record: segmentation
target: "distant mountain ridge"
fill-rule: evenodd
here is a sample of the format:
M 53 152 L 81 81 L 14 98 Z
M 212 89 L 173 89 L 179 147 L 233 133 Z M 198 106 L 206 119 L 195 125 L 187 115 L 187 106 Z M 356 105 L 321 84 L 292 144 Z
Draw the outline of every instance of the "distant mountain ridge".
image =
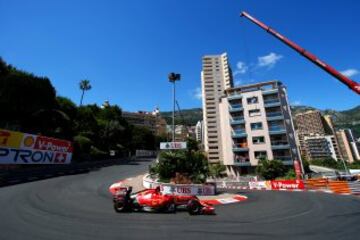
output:
M 360 137 L 360 105 L 355 107 L 348 110 L 338 111 L 330 109 L 320 110 L 323 115 L 328 114 L 333 116 L 334 123 L 335 127 L 340 128 L 351 128 L 354 132 L 357 137 Z M 193 108 L 191 109 L 186 109 L 182 110 L 181 117 L 179 113 L 180 112 L 176 112 L 176 124 L 181 124 L 185 125 L 190 126 L 196 125 L 197 122 L 203 118 L 202 112 L 202 108 Z M 291 106 L 292 116 L 296 115 L 296 114 L 310 110 L 319 110 L 313 107 L 304 105 L 298 106 Z M 168 124 L 172 124 L 172 111 L 168 111 L 166 112 L 160 112 L 161 116 L 164 117 Z

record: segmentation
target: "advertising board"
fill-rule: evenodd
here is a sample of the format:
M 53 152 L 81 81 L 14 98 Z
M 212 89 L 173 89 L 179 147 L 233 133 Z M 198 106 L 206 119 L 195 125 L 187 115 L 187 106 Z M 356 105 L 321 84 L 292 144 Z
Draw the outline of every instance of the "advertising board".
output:
M 71 142 L 63 140 L 42 136 L 0 129 L 0 164 L 67 164 L 71 163 L 72 154 L 73 150 Z
M 160 149 L 163 150 L 169 150 L 182 149 L 186 149 L 187 147 L 187 143 L 185 142 L 161 142 L 160 145 Z
M 215 195 L 215 186 L 212 184 L 161 184 L 160 187 L 162 193 L 166 194 L 185 195 Z
M 250 180 L 249 184 L 249 188 L 252 189 L 260 189 L 258 190 L 264 189 L 271 190 L 271 182 L 269 181 L 255 181 L 251 182 Z
M 302 180 L 272 180 L 271 182 L 271 186 L 272 190 L 290 189 L 304 189 L 304 184 Z

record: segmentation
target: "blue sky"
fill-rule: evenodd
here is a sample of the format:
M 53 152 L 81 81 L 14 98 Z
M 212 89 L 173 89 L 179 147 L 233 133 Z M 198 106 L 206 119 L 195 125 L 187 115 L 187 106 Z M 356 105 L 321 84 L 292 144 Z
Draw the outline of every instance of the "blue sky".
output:
M 245 10 L 341 71 L 347 70 L 353 80 L 360 82 L 360 1 L 353 0 L 313 1 L 272 1 L 250 0 L 246 1 L 216 0 L 152 0 L 94 1 L 0 0 L 0 55 L 6 61 L 19 68 L 41 76 L 48 76 L 57 90 L 58 95 L 66 96 L 78 104 L 80 98 L 79 81 L 85 78 L 90 80 L 93 87 L 85 96 L 84 102 L 101 104 L 105 99 L 129 111 L 152 110 L 156 105 L 162 110 L 171 110 L 171 87 L 167 79 L 167 74 L 172 71 L 182 73 L 182 79 L 177 86 L 177 97 L 181 108 L 202 107 L 197 93 L 200 87 L 201 56 L 208 54 L 217 54 L 227 52 L 234 72 L 236 72 L 235 83 L 240 84 L 277 79 L 287 85 L 290 101 L 294 104 L 309 105 L 323 109 L 328 108 L 343 110 L 360 104 L 359 97 L 332 77 L 268 34 L 247 20 L 239 17 L 240 11 Z

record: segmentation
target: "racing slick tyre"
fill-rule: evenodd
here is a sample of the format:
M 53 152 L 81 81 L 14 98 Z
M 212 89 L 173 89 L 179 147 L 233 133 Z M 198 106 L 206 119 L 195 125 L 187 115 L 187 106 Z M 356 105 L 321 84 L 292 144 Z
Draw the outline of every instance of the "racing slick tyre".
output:
M 170 213 L 176 213 L 176 206 L 174 202 L 173 202 L 169 204 L 168 204 L 167 208 L 167 212 Z
M 190 200 L 187 205 L 187 209 L 189 214 L 192 215 L 197 215 L 201 214 L 201 211 L 202 207 L 200 203 L 199 202 L 199 201 L 194 200 Z
M 115 203 L 114 201 L 113 207 L 114 205 L 114 210 L 119 213 L 120 212 L 125 212 L 127 209 L 127 205 L 126 207 L 127 203 L 126 205 L 125 202 L 120 201 L 116 201 Z

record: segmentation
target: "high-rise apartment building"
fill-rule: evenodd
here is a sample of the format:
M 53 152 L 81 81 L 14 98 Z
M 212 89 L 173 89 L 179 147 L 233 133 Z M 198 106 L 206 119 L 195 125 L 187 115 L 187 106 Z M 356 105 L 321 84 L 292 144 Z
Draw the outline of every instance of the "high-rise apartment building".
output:
M 308 158 L 313 160 L 316 159 L 321 159 L 332 158 L 336 160 L 338 160 L 337 155 L 335 150 L 335 146 L 337 147 L 335 144 L 334 136 L 332 135 L 325 136 L 323 135 L 314 135 L 310 136 L 305 136 L 304 139 L 305 146 Z
M 297 114 L 294 119 L 297 131 L 302 135 L 317 135 L 315 134 L 321 135 L 325 135 L 325 128 L 323 122 L 322 116 L 320 112 L 320 111 L 315 110 L 311 110 L 306 112 Z
M 126 111 L 122 112 L 122 115 L 128 122 L 129 123 L 136 126 L 148 128 L 153 134 L 160 136 L 164 136 L 167 134 L 166 127 L 166 121 L 160 116 L 158 108 L 152 112 L 143 111 L 133 112 L 128 112 Z
M 234 175 L 245 174 L 253 171 L 261 159 L 280 160 L 286 165 L 293 165 L 294 160 L 301 160 L 297 145 L 296 144 L 295 132 L 285 86 L 280 81 L 271 81 L 247 85 L 226 89 L 226 95 L 222 97 L 219 105 L 220 125 L 221 128 L 219 136 L 222 147 L 220 152 L 220 156 L 230 175 Z
M 306 112 L 297 114 L 294 119 L 294 121 L 296 128 L 298 140 L 300 145 L 300 149 L 301 155 L 306 156 L 308 156 L 308 152 L 306 150 L 307 148 L 304 139 L 305 136 L 317 135 L 321 135 L 324 136 L 325 134 L 325 129 L 323 124 L 323 120 L 320 111 L 315 110 L 311 110 Z
M 359 150 L 356 143 L 356 139 L 355 139 L 351 130 L 352 129 L 341 129 L 343 130 L 339 130 L 336 132 L 337 138 L 339 142 L 339 147 L 343 155 L 344 160 L 350 163 L 356 160 L 360 160 L 360 155 Z
M 202 58 L 202 64 L 201 81 L 202 85 L 203 107 L 204 144 L 205 150 L 208 155 L 208 161 L 211 163 L 217 163 L 221 161 L 220 155 L 222 150 L 220 126 L 219 107 L 219 101 L 225 90 L 233 87 L 233 81 L 231 69 L 228 62 L 228 58 L 226 53 L 219 55 L 207 55 Z
M 195 127 L 195 135 L 196 141 L 199 141 L 197 142 L 203 143 L 203 121 L 198 121 Z
M 331 157 L 337 160 L 343 160 L 342 152 L 339 146 L 338 138 L 336 134 L 331 116 L 329 115 L 322 116 L 321 112 L 317 110 L 311 110 L 303 113 L 297 114 L 294 119 L 299 143 L 300 147 L 301 154 L 305 156 L 309 159 L 317 159 Z M 310 152 L 310 149 L 320 149 L 319 145 L 321 141 L 324 145 L 326 141 L 330 143 L 331 148 L 334 152 L 334 154 L 328 149 L 325 155 L 325 148 L 317 154 L 314 154 L 314 151 Z M 305 141 L 305 138 L 309 140 Z

